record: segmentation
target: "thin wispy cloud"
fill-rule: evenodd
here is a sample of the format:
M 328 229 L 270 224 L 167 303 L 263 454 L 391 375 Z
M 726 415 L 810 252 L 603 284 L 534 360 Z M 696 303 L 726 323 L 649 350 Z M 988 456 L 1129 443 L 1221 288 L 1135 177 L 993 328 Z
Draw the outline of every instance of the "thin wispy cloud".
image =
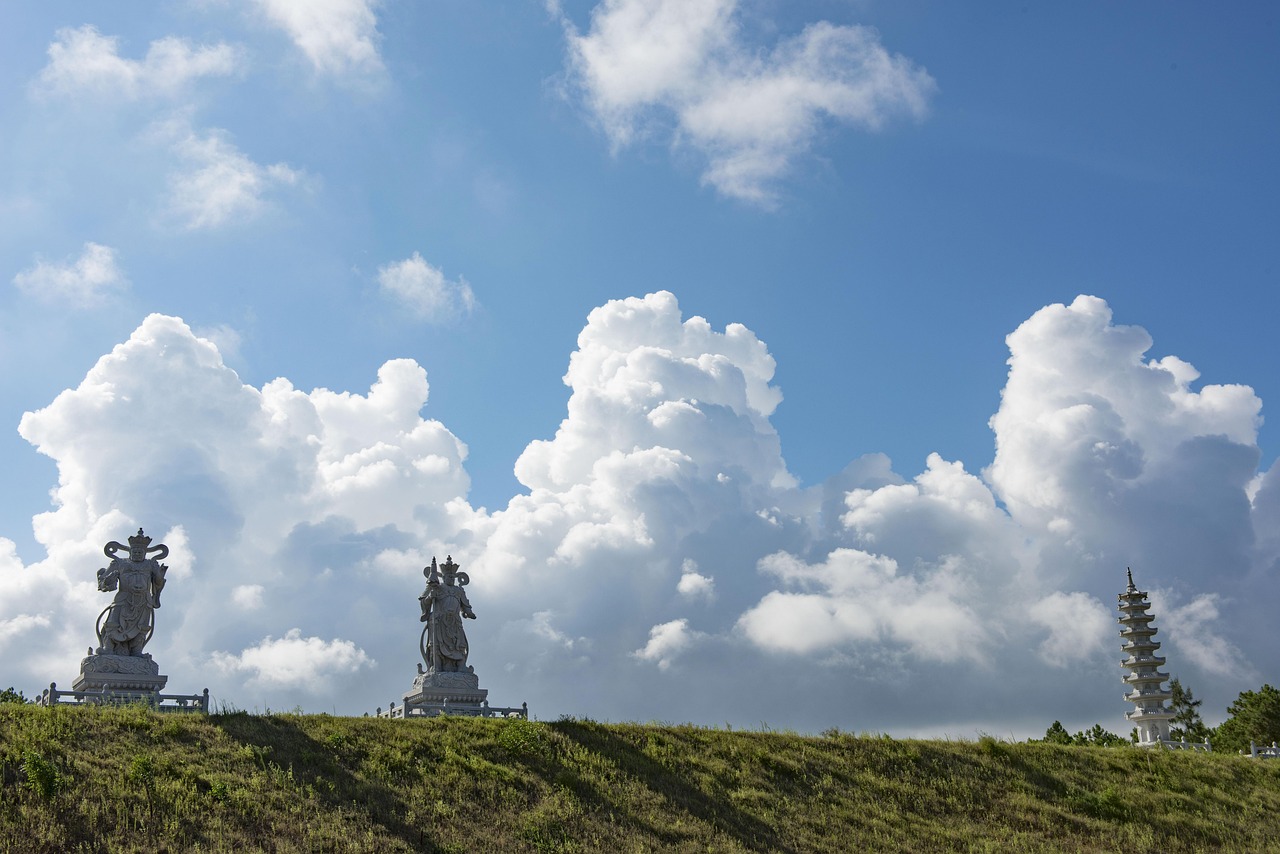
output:
M 211 229 L 252 220 L 264 211 L 277 191 L 299 185 L 306 174 L 282 162 L 265 165 L 255 162 L 235 145 L 230 134 L 220 129 L 196 130 L 182 117 L 159 123 L 152 129 L 152 136 L 169 145 L 177 160 L 178 166 L 170 175 L 165 215 L 186 230 Z
M 60 262 L 50 262 L 38 258 L 33 266 L 15 275 L 12 282 L 22 292 L 46 302 L 56 302 L 68 308 L 90 308 L 101 304 L 109 295 L 126 287 L 128 282 L 117 260 L 116 252 L 113 248 L 93 242 L 86 242 L 80 255 Z
M 449 280 L 442 270 L 425 261 L 416 250 L 409 258 L 379 267 L 377 279 L 382 292 L 410 311 L 419 319 L 430 321 L 444 321 L 471 313 L 477 305 L 474 293 L 465 278 Z
M 86 93 L 101 96 L 135 99 L 150 97 L 176 97 L 193 81 L 204 77 L 233 75 L 243 70 L 245 61 L 243 51 L 229 44 L 194 45 L 186 39 L 170 36 L 151 42 L 144 57 L 138 60 L 121 57 L 118 37 L 104 35 L 91 25 L 59 30 L 48 50 L 49 62 L 33 83 L 35 93 L 70 95 Z

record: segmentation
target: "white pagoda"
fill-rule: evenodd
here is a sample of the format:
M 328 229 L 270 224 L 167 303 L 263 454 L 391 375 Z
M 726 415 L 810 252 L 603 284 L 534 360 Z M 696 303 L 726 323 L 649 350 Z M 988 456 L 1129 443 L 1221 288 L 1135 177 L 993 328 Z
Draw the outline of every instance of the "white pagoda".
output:
M 1169 726 L 1175 712 L 1165 704 L 1173 695 L 1163 685 L 1170 675 L 1158 669 L 1165 664 L 1166 659 L 1155 654 L 1161 643 L 1151 640 L 1158 630 L 1150 624 L 1154 618 L 1146 612 L 1150 606 L 1146 592 L 1138 590 L 1134 583 L 1131 570 L 1127 570 L 1128 584 L 1126 591 L 1118 595 L 1121 625 L 1122 649 L 1128 656 L 1119 663 L 1127 672 L 1123 680 L 1131 689 L 1123 698 L 1134 704 L 1135 709 L 1126 713 L 1126 718 L 1136 726 L 1139 747 L 1159 747 L 1169 739 Z

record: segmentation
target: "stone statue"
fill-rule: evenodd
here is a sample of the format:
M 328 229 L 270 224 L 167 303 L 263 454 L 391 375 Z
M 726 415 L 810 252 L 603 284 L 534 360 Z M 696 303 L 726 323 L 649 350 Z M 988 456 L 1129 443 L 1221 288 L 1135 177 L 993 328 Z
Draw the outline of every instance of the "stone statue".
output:
M 116 592 L 113 602 L 99 616 L 96 628 L 99 642 L 98 655 L 143 656 L 142 649 L 151 638 L 154 630 L 154 611 L 160 607 L 160 594 L 165 584 L 166 565 L 160 563 L 169 553 L 168 547 L 162 544 L 152 547 L 150 538 L 139 528 L 137 535 L 128 538 L 128 560 L 117 556 L 117 552 L 125 550 L 124 544 L 111 540 L 105 547 L 104 554 L 112 560 L 108 566 L 97 571 L 98 589 L 104 592 Z M 158 551 L 155 557 L 147 556 Z
M 422 613 L 421 620 L 426 623 L 421 650 L 429 673 L 469 673 L 473 671 L 466 664 L 469 649 L 462 618 L 476 619 L 464 589 L 469 582 L 469 575 L 458 570 L 458 566 L 449 555 L 442 567 L 438 567 L 434 556 L 430 568 L 423 569 L 428 580 L 425 591 L 419 598 Z M 440 577 L 439 569 L 443 569 L 443 584 Z

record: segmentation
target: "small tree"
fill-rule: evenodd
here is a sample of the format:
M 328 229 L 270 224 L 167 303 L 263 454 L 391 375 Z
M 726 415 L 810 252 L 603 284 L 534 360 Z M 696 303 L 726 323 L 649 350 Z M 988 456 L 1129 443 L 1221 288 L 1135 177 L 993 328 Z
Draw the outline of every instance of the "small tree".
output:
M 1077 734 L 1073 740 L 1075 744 L 1107 747 L 1128 746 L 1129 742 L 1125 739 L 1105 729 L 1099 724 L 1095 724 L 1091 729 Z
M 28 701 L 20 690 L 16 690 L 11 686 L 0 692 L 0 703 L 24 703 Z
M 1088 730 L 1077 732 L 1073 737 L 1059 721 L 1055 720 L 1053 724 L 1048 728 L 1042 742 L 1066 745 L 1111 747 L 1116 746 L 1124 746 L 1129 743 L 1121 737 L 1104 729 L 1100 724 L 1096 724 Z
M 1280 740 L 1280 691 L 1267 683 L 1257 692 L 1243 691 L 1228 709 L 1229 717 L 1210 735 L 1214 749 L 1234 752 L 1248 749 L 1250 742 L 1269 745 Z
M 1203 722 L 1197 709 L 1203 701 L 1195 699 L 1190 689 L 1183 686 L 1179 679 L 1175 677 L 1169 682 L 1172 695 L 1171 707 L 1175 714 L 1171 721 L 1170 737 L 1175 740 L 1185 738 L 1190 741 L 1203 741 L 1210 736 L 1210 730 Z

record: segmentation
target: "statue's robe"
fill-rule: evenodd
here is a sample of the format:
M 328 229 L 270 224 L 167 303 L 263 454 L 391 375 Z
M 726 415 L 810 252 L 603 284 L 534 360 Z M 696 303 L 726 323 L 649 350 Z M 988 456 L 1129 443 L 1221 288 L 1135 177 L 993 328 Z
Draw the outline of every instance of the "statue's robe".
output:
M 103 627 L 103 639 L 112 646 L 128 648 L 137 647 L 139 641 L 145 638 L 151 626 L 153 612 L 156 606 L 156 597 L 164 582 L 164 576 L 159 564 L 154 558 L 136 562 L 115 557 L 108 569 L 107 578 L 115 577 L 118 585 L 110 613 Z

